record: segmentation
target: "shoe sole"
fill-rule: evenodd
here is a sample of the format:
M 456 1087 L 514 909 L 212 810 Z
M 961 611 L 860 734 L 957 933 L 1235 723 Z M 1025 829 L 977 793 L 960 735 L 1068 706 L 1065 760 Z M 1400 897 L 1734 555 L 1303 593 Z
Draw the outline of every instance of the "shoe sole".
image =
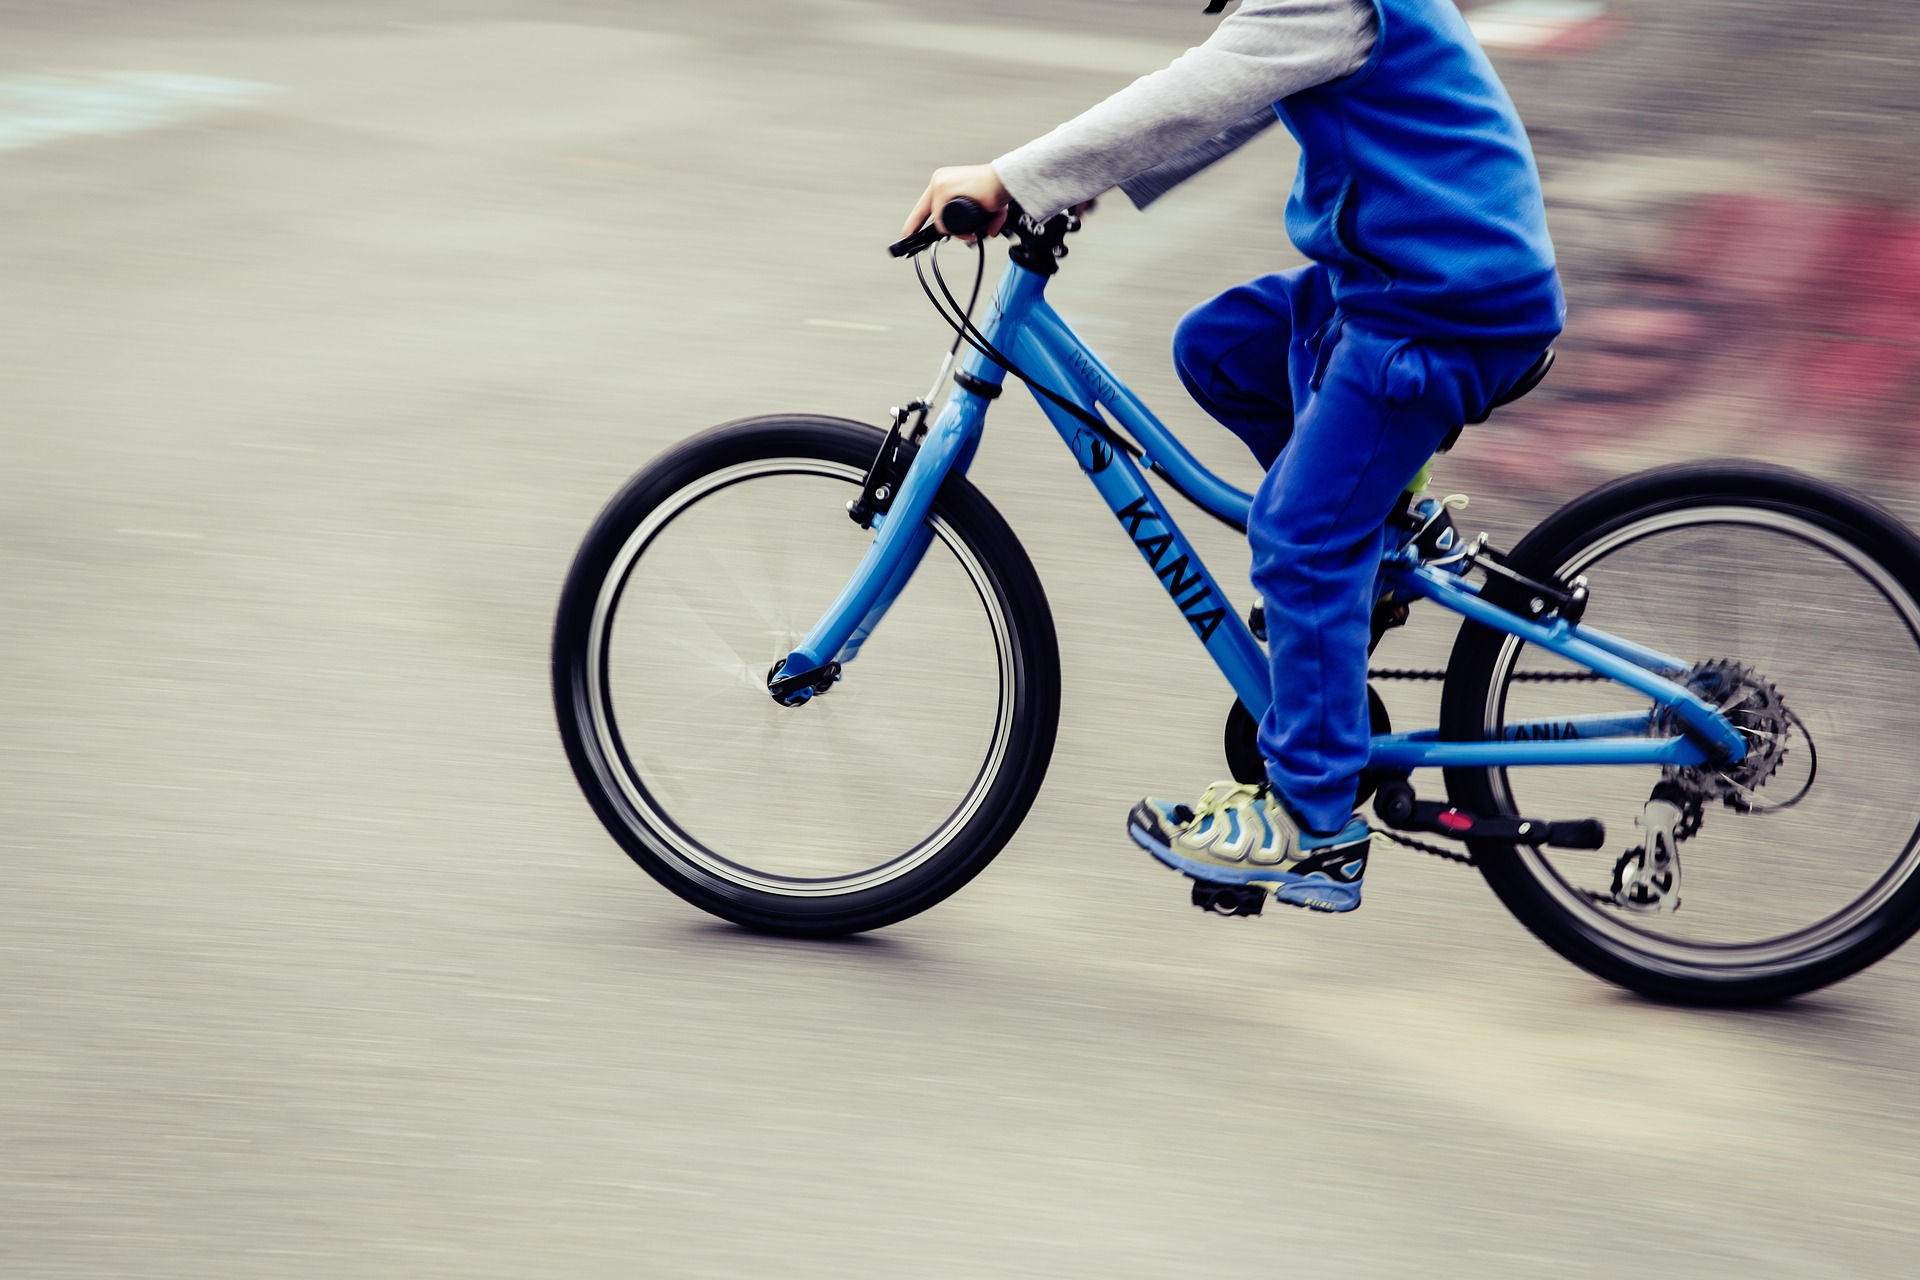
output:
M 1126 828 L 1133 841 L 1164 865 L 1194 880 L 1209 884 L 1238 887 L 1254 885 L 1268 889 L 1276 902 L 1322 913 L 1343 913 L 1357 909 L 1362 904 L 1361 884 L 1343 884 L 1322 878 L 1303 877 L 1273 868 L 1250 867 L 1243 871 L 1185 858 L 1130 819 Z M 1364 854 L 1370 847 L 1369 839 L 1353 845 Z

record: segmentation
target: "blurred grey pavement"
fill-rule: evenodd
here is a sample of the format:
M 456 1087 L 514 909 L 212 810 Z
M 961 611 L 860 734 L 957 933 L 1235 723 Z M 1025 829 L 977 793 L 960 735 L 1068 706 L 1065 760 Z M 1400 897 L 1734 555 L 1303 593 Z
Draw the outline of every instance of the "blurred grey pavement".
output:
M 883 933 L 828 946 L 761 939 L 700 916 L 630 866 L 578 797 L 551 724 L 544 662 L 552 606 L 579 535 L 623 478 L 677 438 L 729 417 L 793 408 L 874 420 L 929 380 L 944 332 L 885 244 L 932 166 L 991 158 L 1205 36 L 1200 0 L 888 0 L 14 3 L 0 13 L 0 1085 L 0 1275 L 11 1277 L 629 1276 L 666 1277 L 1880 1277 L 1912 1274 L 1920 1233 L 1920 953 L 1910 948 L 1842 986 L 1765 1014 L 1709 1014 L 1648 1005 L 1593 982 L 1532 941 L 1472 873 L 1409 853 L 1382 853 L 1357 916 L 1209 920 L 1120 833 L 1127 804 L 1215 777 L 1225 696 L 1028 403 L 1004 399 L 973 475 L 1028 541 L 1062 631 L 1068 691 L 1054 770 L 1027 826 L 992 869 L 945 906 Z M 1704 338 L 1754 310 L 1738 270 L 1692 279 L 1688 218 L 1762 201 L 1744 226 L 1808 228 L 1803 208 L 1910 221 L 1920 84 L 1907 5 L 1623 1 L 1609 42 L 1574 58 L 1500 61 L 1537 137 L 1576 308 L 1566 385 L 1465 442 L 1441 483 L 1474 491 L 1473 523 L 1508 538 L 1597 476 L 1673 456 L 1741 450 L 1850 477 L 1909 513 L 1920 475 L 1894 467 L 1914 418 L 1905 323 L 1832 339 L 1893 361 L 1837 431 L 1802 413 L 1789 431 L 1748 371 L 1773 364 L 1765 333 L 1731 354 Z M 1291 172 L 1286 140 L 1270 136 L 1143 216 L 1113 201 L 1079 238 L 1053 300 L 1166 418 L 1243 484 L 1251 466 L 1185 402 L 1164 353 L 1178 314 L 1220 287 L 1293 260 L 1277 216 Z M 1438 662 L 1451 630 L 1430 617 L 1389 641 L 1395 662 Z M 1693 342 L 1722 376 L 1661 399 Z M 1235 564 L 1232 538 L 1193 522 L 1210 559 Z M 1581 373 L 1580 305 L 1597 321 Z M 1417 687 L 1395 712 L 1432 713 Z

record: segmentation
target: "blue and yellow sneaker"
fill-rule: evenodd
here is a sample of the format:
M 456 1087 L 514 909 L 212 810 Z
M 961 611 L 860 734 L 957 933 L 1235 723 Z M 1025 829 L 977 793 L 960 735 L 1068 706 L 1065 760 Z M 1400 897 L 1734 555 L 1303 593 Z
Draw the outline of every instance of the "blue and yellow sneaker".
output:
M 1365 820 L 1356 815 L 1335 835 L 1320 835 L 1304 831 L 1266 785 L 1223 782 L 1210 785 L 1197 805 L 1191 807 L 1154 798 L 1143 799 L 1128 815 L 1128 834 L 1162 863 L 1206 884 L 1269 887 L 1276 901 L 1323 912 L 1347 912 L 1359 907 L 1371 835 Z

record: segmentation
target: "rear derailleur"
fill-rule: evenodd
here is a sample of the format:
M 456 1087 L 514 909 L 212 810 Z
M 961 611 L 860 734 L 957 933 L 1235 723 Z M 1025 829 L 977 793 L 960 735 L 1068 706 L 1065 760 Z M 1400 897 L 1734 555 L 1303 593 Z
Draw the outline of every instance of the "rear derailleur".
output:
M 1610 898 L 1602 901 L 1638 915 L 1674 911 L 1680 907 L 1681 865 L 1677 846 L 1700 830 L 1705 812 L 1701 797 L 1675 779 L 1662 779 L 1644 806 L 1641 821 L 1646 843 L 1624 852 L 1615 864 Z

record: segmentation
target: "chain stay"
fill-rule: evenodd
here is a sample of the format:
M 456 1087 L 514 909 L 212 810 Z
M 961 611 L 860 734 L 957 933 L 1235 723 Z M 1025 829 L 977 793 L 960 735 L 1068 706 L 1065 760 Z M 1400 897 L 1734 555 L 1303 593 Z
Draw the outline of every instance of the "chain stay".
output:
M 1409 837 L 1391 829 L 1369 824 L 1372 833 L 1404 846 L 1456 864 L 1471 866 L 1478 865 L 1470 854 Z M 1541 672 L 1537 673 L 1517 673 L 1510 677 L 1515 682 L 1549 683 L 1599 682 L 1609 678 L 1593 672 Z M 1377 668 L 1369 670 L 1368 677 L 1373 680 L 1443 681 L 1448 672 L 1438 669 Z

